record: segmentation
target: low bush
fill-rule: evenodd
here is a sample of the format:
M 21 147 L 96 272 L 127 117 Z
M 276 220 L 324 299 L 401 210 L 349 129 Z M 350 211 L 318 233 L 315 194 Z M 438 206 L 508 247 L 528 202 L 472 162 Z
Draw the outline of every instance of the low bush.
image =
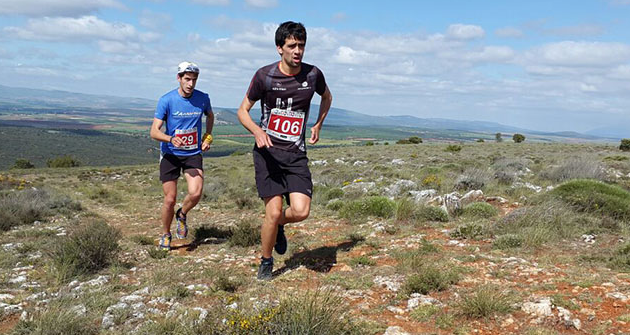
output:
M 375 216 L 385 218 L 389 218 L 394 216 L 396 211 L 396 203 L 388 198 L 381 196 L 371 196 L 364 198 L 351 201 L 345 204 L 339 211 L 341 217 L 351 220 L 368 216 Z
M 630 242 L 627 242 L 616 249 L 613 254 L 610 258 L 609 263 L 613 268 L 621 270 L 626 272 L 630 272 Z
M 443 268 L 432 265 L 425 265 L 418 269 L 417 273 L 408 277 L 403 285 L 402 292 L 408 295 L 415 293 L 427 294 L 431 292 L 446 290 L 451 285 L 457 283 L 459 280 L 459 273 L 451 268 Z
M 419 221 L 428 221 L 447 222 L 449 221 L 449 217 L 447 212 L 440 207 L 423 205 L 416 208 L 416 210 L 414 214 L 414 218 Z
M 630 221 L 630 193 L 620 187 L 593 180 L 571 180 L 556 187 L 551 193 L 560 199 L 571 205 L 578 211 L 590 213 L 595 213 L 612 218 L 617 220 Z
M 25 159 L 16 159 L 13 168 L 18 169 L 30 169 L 35 167 L 29 160 Z
M 480 190 L 489 183 L 492 178 L 491 173 L 488 171 L 475 168 L 469 168 L 461 175 L 457 179 L 455 185 L 455 189 L 463 191 L 474 190 Z
M 62 156 L 50 159 L 47 162 L 47 166 L 50 168 L 63 168 L 76 167 L 81 166 L 81 162 L 77 160 L 71 156 L 67 155 L 63 156 Z
M 471 218 L 486 219 L 492 218 L 498 216 L 498 210 L 492 205 L 485 202 L 476 202 L 468 205 L 463 208 L 462 216 Z
M 248 247 L 256 245 L 261 242 L 260 232 L 260 228 L 255 219 L 251 218 L 241 220 L 231 231 L 231 235 L 229 238 L 229 243 L 234 246 Z
M 468 317 L 475 318 L 483 318 L 492 316 L 495 314 L 505 314 L 511 311 L 511 302 L 508 295 L 500 291 L 498 287 L 487 285 L 481 287 L 471 295 L 467 295 L 463 297 L 461 302 L 458 307 L 461 314 Z
M 450 237 L 454 239 L 476 239 L 482 237 L 484 234 L 484 226 L 478 223 L 466 223 L 458 226 L 453 230 L 449 234 Z
M 100 270 L 108 266 L 115 260 L 120 248 L 118 242 L 121 235 L 119 231 L 102 222 L 93 221 L 85 225 L 78 227 L 67 236 L 61 237 L 58 242 L 54 244 L 49 252 L 53 264 L 57 271 L 58 278 L 62 283 L 76 276 L 95 273 Z
M 462 150 L 462 146 L 461 145 L 457 145 L 449 144 L 445 149 L 446 152 L 451 152 L 455 153 L 456 152 L 460 152 Z
M 606 176 L 605 170 L 601 163 L 591 158 L 581 157 L 572 157 L 563 162 L 560 166 L 552 169 L 548 172 L 542 172 L 543 177 L 556 182 L 561 182 L 574 179 L 586 179 L 605 180 Z
M 503 235 L 497 236 L 492 245 L 493 249 L 508 249 L 521 247 L 523 244 L 523 239 L 521 236 L 514 234 L 507 234 Z
M 96 322 L 88 317 L 81 315 L 76 311 L 71 309 L 53 305 L 43 310 L 36 312 L 31 321 L 24 320 L 20 320 L 14 328 L 9 334 L 14 335 L 87 335 L 97 334 L 101 331 Z
M 0 193 L 0 231 L 5 231 L 10 229 L 15 226 L 32 223 L 38 220 L 42 220 L 57 213 L 66 214 L 81 210 L 81 204 L 67 197 L 59 194 L 53 191 L 42 189 L 27 189 L 5 193 Z

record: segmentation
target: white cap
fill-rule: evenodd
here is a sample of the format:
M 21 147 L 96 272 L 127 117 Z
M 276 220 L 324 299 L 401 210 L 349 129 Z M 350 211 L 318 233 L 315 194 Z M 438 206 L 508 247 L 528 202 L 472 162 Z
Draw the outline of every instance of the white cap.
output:
M 178 74 L 181 74 L 186 72 L 199 73 L 199 68 L 195 63 L 184 61 L 185 62 L 181 62 L 178 66 Z

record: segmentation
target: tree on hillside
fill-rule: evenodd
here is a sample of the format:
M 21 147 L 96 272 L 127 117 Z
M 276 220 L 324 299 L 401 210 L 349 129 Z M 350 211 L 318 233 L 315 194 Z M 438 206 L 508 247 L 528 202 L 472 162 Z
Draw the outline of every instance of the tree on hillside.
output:
M 499 132 L 495 134 L 495 141 L 497 142 L 501 142 L 503 141 L 502 136 L 503 135 Z
M 409 142 L 413 143 L 414 144 L 418 144 L 423 142 L 422 138 L 421 138 L 417 136 L 413 136 L 409 137 Z
M 525 136 L 521 134 L 517 133 L 515 133 L 512 138 L 515 143 L 520 143 L 524 141 L 525 140 Z
M 630 139 L 622 139 L 620 144 L 619 149 L 623 151 L 630 151 Z
M 53 168 L 54 168 L 76 167 L 81 165 L 81 162 L 77 160 L 71 156 L 67 155 L 63 156 L 61 156 L 51 159 L 47 160 L 47 166 Z
M 20 169 L 28 169 L 36 167 L 29 161 L 29 160 L 21 158 L 17 159 L 16 160 L 13 167 L 13 168 Z

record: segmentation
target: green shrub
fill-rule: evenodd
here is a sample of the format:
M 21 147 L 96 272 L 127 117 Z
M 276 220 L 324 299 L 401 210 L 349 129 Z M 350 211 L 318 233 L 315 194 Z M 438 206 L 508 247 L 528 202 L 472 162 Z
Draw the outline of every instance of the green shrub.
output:
M 260 232 L 260 228 L 256 222 L 253 218 L 241 220 L 231 231 L 231 235 L 229 239 L 229 243 L 234 246 L 248 247 L 256 245 L 261 242 Z
M 520 143 L 524 141 L 525 141 L 525 136 L 521 134 L 517 133 L 515 133 L 512 138 L 515 143 Z
M 120 249 L 118 242 L 121 235 L 119 231 L 102 222 L 93 221 L 85 225 L 78 227 L 67 236 L 61 237 L 58 242 L 53 245 L 50 251 L 52 262 L 57 271 L 59 281 L 64 282 L 76 276 L 95 273 L 111 264 L 115 259 Z
M 330 201 L 326 206 L 327 209 L 335 211 L 339 211 L 344 207 L 345 203 L 344 201 L 337 199 L 333 199 L 335 200 Z
M 447 212 L 440 207 L 423 205 L 418 207 L 417 206 L 414 216 L 417 220 L 424 221 L 448 222 L 449 218 Z
M 339 211 L 340 216 L 351 220 L 357 218 L 365 217 L 370 215 L 384 218 L 388 218 L 394 216 L 396 209 L 396 203 L 388 198 L 381 196 L 373 196 L 351 201 L 345 204 Z
M 436 306 L 432 305 L 421 305 L 415 309 L 410 312 L 410 317 L 414 320 L 418 321 L 419 322 L 425 322 L 429 321 L 431 317 L 440 311 L 440 308 Z
M 496 238 L 493 243 L 492 247 L 495 249 L 508 249 L 521 247 L 523 243 L 523 239 L 521 236 L 514 234 L 504 234 L 506 235 L 501 235 Z
M 343 299 L 329 290 L 320 290 L 310 291 L 303 294 L 296 294 L 282 300 L 277 308 L 277 312 L 271 319 L 269 327 L 271 332 L 263 334 L 328 334 L 332 335 L 351 334 L 357 334 L 361 333 L 358 329 L 353 318 L 348 315 L 348 310 L 344 304 Z
M 417 136 L 410 136 L 408 140 L 410 143 L 415 144 L 423 143 L 423 139 Z
M 462 146 L 461 145 L 457 145 L 449 144 L 445 149 L 446 152 L 451 152 L 455 153 L 456 152 L 460 152 L 462 150 Z
M 62 156 L 50 159 L 47 162 L 47 166 L 50 168 L 61 168 L 76 167 L 81 166 L 81 162 L 77 160 L 71 156 L 67 155 L 63 156 Z
M 411 219 L 414 217 L 416 204 L 413 201 L 407 198 L 404 198 L 397 202 L 396 210 L 396 214 L 395 216 L 397 221 L 406 221 Z
M 468 205 L 463 208 L 462 216 L 473 218 L 484 219 L 492 218 L 498 215 L 498 210 L 493 206 L 487 203 L 483 202 L 476 202 Z
M 489 171 L 475 168 L 469 168 L 461 175 L 457 179 L 454 188 L 457 190 L 465 191 L 470 190 L 479 190 L 488 184 L 492 177 Z
M 168 257 L 169 253 L 168 250 L 157 248 L 151 247 L 153 248 L 148 248 L 147 251 L 150 258 L 155 259 L 163 259 L 167 257 Z
M 214 276 L 213 283 L 213 291 L 221 291 L 233 293 L 237 291 L 239 287 L 244 283 L 235 277 L 231 277 L 228 272 L 222 271 Z
M 442 268 L 432 265 L 424 265 L 419 269 L 417 273 L 408 277 L 403 285 L 402 292 L 408 295 L 415 293 L 427 294 L 431 292 L 446 290 L 451 285 L 457 283 L 459 280 L 459 274 L 451 268 Z
M 35 167 L 29 160 L 20 158 L 21 159 L 16 159 L 13 168 L 20 169 L 30 169 Z
M 542 173 L 543 177 L 556 182 L 561 182 L 573 179 L 588 179 L 603 180 L 607 177 L 603 167 L 600 163 L 593 159 L 577 157 L 573 157 L 566 160 L 559 166 L 550 170 L 550 171 Z
M 624 271 L 630 272 L 630 242 L 626 242 L 626 243 L 617 248 L 613 254 L 609 261 L 611 267 Z
M 561 199 L 571 205 L 579 211 L 583 212 L 594 213 L 610 217 L 614 219 L 628 221 L 630 220 L 630 192 L 619 187 L 592 180 L 572 180 L 560 185 L 552 191 L 553 195 Z
M 476 223 L 467 223 L 460 225 L 450 232 L 449 237 L 456 239 L 476 239 L 484 235 L 484 228 L 482 224 Z
M 81 205 L 67 197 L 46 189 L 27 189 L 6 193 L 0 193 L 0 231 L 5 231 L 10 229 L 15 226 L 32 223 L 38 220 L 42 220 L 57 213 L 72 213 L 81 209 Z
M 87 335 L 98 334 L 100 330 L 96 322 L 90 319 L 86 316 L 82 316 L 72 309 L 59 306 L 50 306 L 44 310 L 36 312 L 31 321 L 20 320 L 10 334 L 13 335 Z
M 623 151 L 630 151 L 630 139 L 622 139 L 620 143 L 619 149 Z
M 344 193 L 344 191 L 340 188 L 331 188 L 326 191 L 324 197 L 325 201 L 328 201 L 334 199 L 343 197 Z
M 506 314 L 512 309 L 509 297 L 494 286 L 487 285 L 481 287 L 471 295 L 464 296 L 458 307 L 462 315 L 473 318 L 483 318 L 492 316 L 495 314 Z

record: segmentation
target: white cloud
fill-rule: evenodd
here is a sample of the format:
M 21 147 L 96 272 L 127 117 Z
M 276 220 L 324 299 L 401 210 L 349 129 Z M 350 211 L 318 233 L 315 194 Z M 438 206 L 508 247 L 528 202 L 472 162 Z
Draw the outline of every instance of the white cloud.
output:
M 6 14 L 10 15 L 14 14 L 32 16 L 73 16 L 91 13 L 103 8 L 110 8 L 125 9 L 126 7 L 118 1 L 114 0 L 3 0 L 0 6 L 0 15 Z
M 3 30 L 11 35 L 21 39 L 32 40 L 55 41 L 65 41 L 69 42 L 78 41 L 88 41 L 93 39 L 114 40 L 120 41 L 129 40 L 137 40 L 145 42 L 154 41 L 159 35 L 152 33 L 139 33 L 134 26 L 124 23 L 112 23 L 104 21 L 94 16 L 84 16 L 79 18 L 57 17 L 53 18 L 47 17 L 39 19 L 29 19 L 25 27 L 7 27 Z
M 346 13 L 342 12 L 337 12 L 332 15 L 331 21 L 337 23 L 342 22 L 347 20 L 347 16 Z
M 483 62 L 495 62 L 500 63 L 512 60 L 515 56 L 515 52 L 511 48 L 503 46 L 486 46 L 479 50 L 464 51 L 460 50 L 450 51 L 439 55 L 449 59 L 468 61 L 476 63 Z
M 114 41 L 100 40 L 98 43 L 99 48 L 102 52 L 118 54 L 129 54 L 138 52 L 141 48 L 140 43 L 131 43 L 118 41 Z
M 335 53 L 332 58 L 334 62 L 342 64 L 354 64 L 358 65 L 367 64 L 375 61 L 378 57 L 367 52 L 360 50 L 355 50 L 349 47 L 345 46 L 340 46 Z
M 509 38 L 520 38 L 525 36 L 525 34 L 519 29 L 512 27 L 503 27 L 505 28 L 500 28 L 495 31 L 495 34 L 500 37 Z
M 465 40 L 481 38 L 485 35 L 484 29 L 479 26 L 473 25 L 453 24 L 448 27 L 446 35 L 450 38 Z
M 245 2 L 248 7 L 265 9 L 277 7 L 278 5 L 278 0 L 245 0 Z
M 624 62 L 630 61 L 630 45 L 621 43 L 603 42 L 585 42 L 563 41 L 565 42 L 552 43 L 533 49 L 526 54 L 526 57 L 531 64 L 541 64 L 574 67 L 586 66 L 607 67 L 613 65 L 618 65 Z
M 626 80 L 630 80 L 630 65 L 622 65 L 615 68 L 610 72 L 608 76 L 611 78 L 616 79 Z

